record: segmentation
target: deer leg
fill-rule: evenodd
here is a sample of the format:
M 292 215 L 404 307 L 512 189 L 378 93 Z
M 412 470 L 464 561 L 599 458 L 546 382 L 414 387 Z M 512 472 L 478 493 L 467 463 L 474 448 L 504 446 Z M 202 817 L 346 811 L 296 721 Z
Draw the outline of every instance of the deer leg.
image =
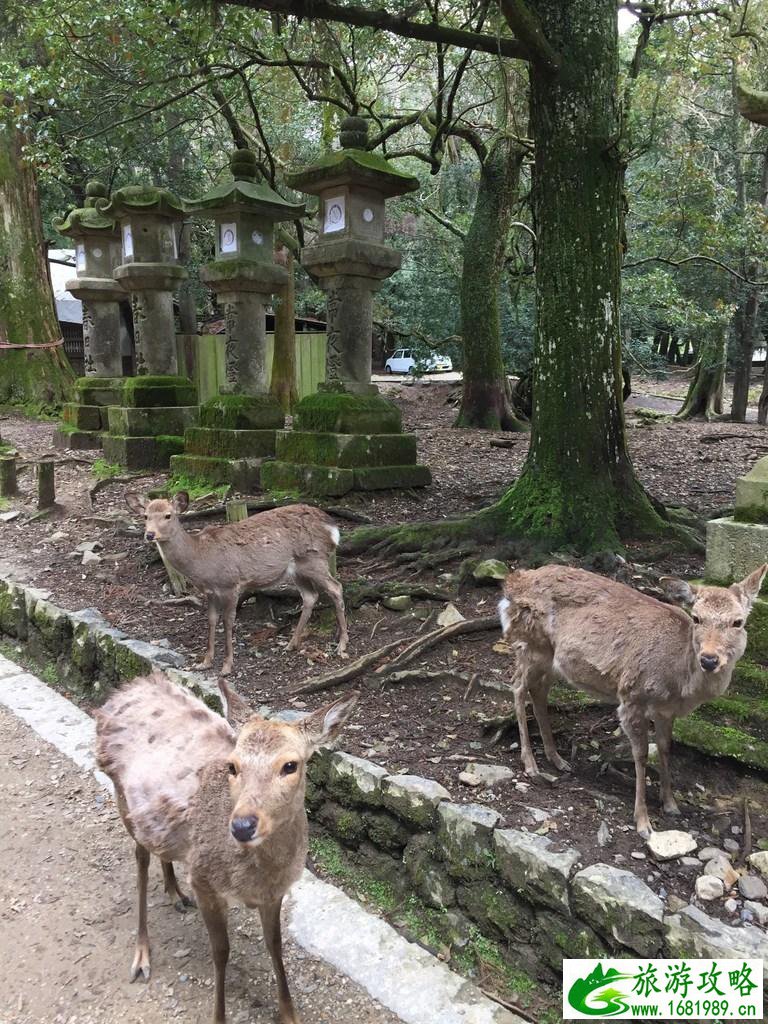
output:
M 306 630 L 306 627 L 318 598 L 317 592 L 313 589 L 309 589 L 303 581 L 299 586 L 300 593 L 302 600 L 302 608 L 300 616 L 291 640 L 288 645 L 288 650 L 298 650 Z
M 225 1024 L 226 1017 L 225 1002 L 225 976 L 229 953 L 229 943 L 227 925 L 227 904 L 210 891 L 195 889 L 195 896 L 207 930 L 214 967 L 215 985 L 213 1024 Z
M 277 902 L 259 908 L 265 943 L 267 949 L 271 958 L 277 984 L 279 1016 L 280 1024 L 300 1024 L 299 1018 L 294 1007 L 287 980 L 283 962 L 280 913 L 282 901 L 282 897 Z
M 216 629 L 218 624 L 219 614 L 219 608 L 218 601 L 213 595 L 209 595 L 207 599 L 208 631 L 208 644 L 205 656 L 202 661 L 197 663 L 192 667 L 205 670 L 209 669 L 213 666 L 215 651 Z
M 672 735 L 673 718 L 660 717 L 655 720 L 655 734 L 658 751 L 661 797 L 663 809 L 666 814 L 676 816 L 681 813 L 673 794 L 670 767 L 670 755 Z
M 130 977 L 131 983 L 141 976 L 147 982 L 150 976 L 150 951 L 147 927 L 147 901 L 148 869 L 150 861 L 150 852 L 138 843 L 135 843 L 135 855 L 137 867 L 138 925 L 135 954 L 131 967 Z
M 164 890 L 171 900 L 175 900 L 174 905 L 175 909 L 180 913 L 186 913 L 186 908 L 195 906 L 194 900 L 180 889 L 175 872 L 173 862 L 163 860 L 161 861 L 164 880 Z
M 567 772 L 572 771 L 571 765 L 558 753 L 551 727 L 548 708 L 548 693 L 553 681 L 551 677 L 543 672 L 529 682 L 529 690 L 534 712 L 540 731 L 546 757 L 553 766 L 560 771 Z
M 630 741 L 635 768 L 635 797 L 634 818 L 637 831 L 645 838 L 649 837 L 653 829 L 648 815 L 646 795 L 646 774 L 648 750 L 648 721 L 644 712 L 633 708 L 625 704 L 619 704 L 619 719 L 623 729 Z
M 320 585 L 333 603 L 337 620 L 339 632 L 339 640 L 337 649 L 337 653 L 341 656 L 345 656 L 348 643 L 348 633 L 342 588 L 338 581 L 331 576 L 320 581 Z
M 514 702 L 521 748 L 521 757 L 526 775 L 533 777 L 538 776 L 539 770 L 532 749 L 527 722 L 526 699 L 528 695 L 528 682 L 529 670 L 527 665 L 522 665 L 517 668 L 516 677 L 513 682 Z
M 225 656 L 221 674 L 225 676 L 231 674 L 233 663 L 233 632 L 237 609 L 237 595 L 227 597 L 223 604 L 223 613 L 225 633 Z

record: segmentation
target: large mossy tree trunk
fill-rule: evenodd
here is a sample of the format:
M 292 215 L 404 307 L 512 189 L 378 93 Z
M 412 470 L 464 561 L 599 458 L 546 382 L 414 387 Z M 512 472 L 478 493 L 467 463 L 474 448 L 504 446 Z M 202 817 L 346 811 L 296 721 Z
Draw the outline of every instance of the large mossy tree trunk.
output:
M 461 332 L 463 340 L 463 376 L 462 399 L 455 426 L 503 430 L 523 430 L 527 428 L 515 416 L 509 398 L 506 375 L 502 353 L 499 303 L 507 240 L 513 205 L 517 194 L 523 150 L 505 136 L 493 143 L 481 166 L 479 186 L 472 220 L 465 239 L 461 285 Z
M 285 246 L 281 249 L 280 256 L 288 272 L 288 282 L 285 288 L 280 294 L 276 308 L 272 371 L 270 391 L 279 401 L 285 413 L 289 413 L 298 400 L 296 382 L 295 288 L 294 269 L 294 257 L 289 247 Z
M 531 123 L 535 145 L 533 196 L 537 237 L 535 349 L 531 446 L 522 475 L 497 506 L 487 512 L 504 535 L 524 535 L 553 548 L 570 545 L 582 550 L 618 548 L 621 538 L 655 535 L 666 525 L 637 480 L 627 452 L 623 414 L 619 316 L 623 169 L 618 148 L 622 122 L 618 98 L 618 36 L 615 4 L 610 0 L 529 0 L 551 45 L 564 56 L 560 70 L 552 75 L 542 63 L 531 67 Z
M 715 325 L 705 334 L 700 346 L 692 380 L 682 407 L 676 415 L 676 419 L 688 419 L 701 418 L 712 420 L 722 415 L 723 408 L 722 404 L 727 342 L 727 328 L 722 325 Z
M 41 220 L 36 176 L 33 168 L 23 158 L 24 136 L 9 123 L 7 109 L 0 94 L 0 344 L 40 346 L 56 341 L 60 334 L 48 272 Z M 23 406 L 33 411 L 55 412 L 70 396 L 74 377 L 61 346 L 50 348 L 0 349 L 0 403 Z

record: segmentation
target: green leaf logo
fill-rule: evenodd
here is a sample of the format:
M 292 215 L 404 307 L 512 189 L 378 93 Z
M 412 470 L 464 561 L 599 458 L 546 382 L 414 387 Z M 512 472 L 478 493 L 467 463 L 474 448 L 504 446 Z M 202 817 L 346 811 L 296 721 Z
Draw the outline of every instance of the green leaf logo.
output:
M 633 974 L 621 973 L 613 967 L 604 972 L 599 962 L 594 970 L 585 978 L 577 979 L 570 988 L 567 998 L 573 1008 L 585 1015 L 607 1017 L 627 1011 L 627 994 L 615 987 L 614 983 L 620 980 L 634 978 Z

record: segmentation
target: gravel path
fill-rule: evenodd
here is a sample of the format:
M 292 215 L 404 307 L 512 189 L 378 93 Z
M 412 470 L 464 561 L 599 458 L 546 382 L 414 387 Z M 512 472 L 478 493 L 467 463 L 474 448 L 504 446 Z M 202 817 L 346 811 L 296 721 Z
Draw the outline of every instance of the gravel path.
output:
M 0 986 L 0 1024 L 112 1024 L 121 1020 L 137 1024 L 166 1024 L 170 1021 L 210 1022 L 212 995 L 212 971 L 204 927 L 196 910 L 180 916 L 164 895 L 158 863 L 153 862 L 150 872 L 149 919 L 153 974 L 149 984 L 128 984 L 128 974 L 134 938 L 134 865 L 132 848 L 112 803 L 88 772 L 84 773 L 5 709 L 0 707 L 0 923 L 3 980 Z M 287 941 L 286 964 L 295 999 L 304 1024 L 398 1024 L 398 1020 L 347 978 Z M 244 910 L 230 911 L 231 955 L 227 986 L 229 1019 L 234 1024 L 274 1024 L 275 990 L 256 915 Z

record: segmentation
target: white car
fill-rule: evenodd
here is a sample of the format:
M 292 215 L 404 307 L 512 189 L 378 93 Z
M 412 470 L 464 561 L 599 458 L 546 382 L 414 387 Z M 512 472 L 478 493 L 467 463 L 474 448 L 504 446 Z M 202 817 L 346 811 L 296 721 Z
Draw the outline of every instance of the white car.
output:
M 440 372 L 453 370 L 452 361 L 449 357 L 433 353 L 428 357 L 417 360 L 412 349 L 399 349 L 386 361 L 384 369 L 386 373 L 410 374 L 416 372 L 417 365 L 423 368 L 424 372 Z

